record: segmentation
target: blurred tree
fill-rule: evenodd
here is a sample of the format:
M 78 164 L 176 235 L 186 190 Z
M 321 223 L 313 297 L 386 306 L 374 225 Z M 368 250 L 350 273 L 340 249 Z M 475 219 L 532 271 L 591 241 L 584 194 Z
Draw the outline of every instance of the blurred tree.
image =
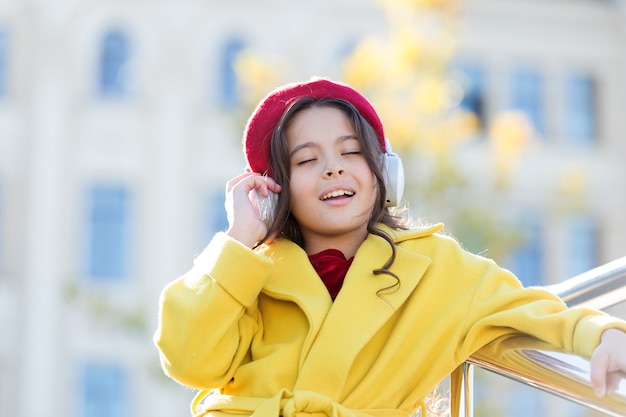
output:
M 522 113 L 516 112 L 501 113 L 492 119 L 487 129 L 482 129 L 477 116 L 459 106 L 464 93 L 454 74 L 453 62 L 461 23 L 461 0 L 378 0 L 387 22 L 385 36 L 369 37 L 358 44 L 342 66 L 344 80 L 366 94 L 373 102 L 385 123 L 386 132 L 403 158 L 407 175 L 407 198 L 418 216 L 446 222 L 447 227 L 470 251 L 483 253 L 488 250 L 488 256 L 501 261 L 515 245 L 521 243 L 521 234 L 500 215 L 517 162 L 532 142 L 533 128 Z
M 499 215 L 501 206 L 506 203 L 506 195 L 519 158 L 532 141 L 532 127 L 521 113 L 509 112 L 495 116 L 486 129 L 481 127 L 477 116 L 459 106 L 464 93 L 454 74 L 453 62 L 461 21 L 461 0 L 376 0 L 386 21 L 386 34 L 363 38 L 340 65 L 341 79 L 361 91 L 372 101 L 385 125 L 387 136 L 391 138 L 395 151 L 402 156 L 407 176 L 405 197 L 416 217 L 445 222 L 449 230 L 471 251 L 485 253 L 497 260 L 502 260 L 513 246 L 520 242 L 520 234 Z M 265 94 L 279 84 L 284 75 L 252 51 L 243 51 L 237 64 L 242 97 L 245 102 L 255 103 Z M 466 150 L 473 147 L 479 151 L 467 154 Z

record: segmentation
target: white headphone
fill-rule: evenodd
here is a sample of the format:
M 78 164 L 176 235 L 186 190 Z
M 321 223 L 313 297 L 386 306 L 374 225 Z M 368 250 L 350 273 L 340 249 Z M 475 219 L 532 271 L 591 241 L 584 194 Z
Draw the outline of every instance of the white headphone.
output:
M 402 162 L 399 156 L 392 151 L 390 142 L 388 138 L 385 138 L 385 144 L 386 152 L 381 155 L 381 161 L 385 184 L 386 189 L 385 206 L 390 207 L 397 206 L 401 201 L 403 194 L 405 182 L 405 176 Z

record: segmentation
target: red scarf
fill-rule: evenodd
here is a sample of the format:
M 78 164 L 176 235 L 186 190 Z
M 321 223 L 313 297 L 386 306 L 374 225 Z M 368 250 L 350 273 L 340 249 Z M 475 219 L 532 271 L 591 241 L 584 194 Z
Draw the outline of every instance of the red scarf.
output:
M 336 249 L 328 249 L 309 256 L 309 260 L 327 288 L 333 300 L 335 299 L 341 289 L 346 274 L 354 258 L 346 259 L 342 252 Z

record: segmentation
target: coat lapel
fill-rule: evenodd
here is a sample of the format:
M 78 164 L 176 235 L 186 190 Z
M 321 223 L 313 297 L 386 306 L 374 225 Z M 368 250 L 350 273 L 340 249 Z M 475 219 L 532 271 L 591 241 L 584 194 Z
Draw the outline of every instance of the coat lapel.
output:
M 372 271 L 385 263 L 391 254 L 389 244 L 380 237 L 370 235 L 360 248 L 346 277 L 343 287 L 330 311 L 308 356 L 305 361 L 295 389 L 309 389 L 336 398 L 339 394 L 356 355 L 398 308 L 403 304 L 413 291 L 430 264 L 430 258 L 397 247 L 396 259 L 390 270 L 400 278 L 400 286 L 390 287 L 397 283 L 394 278 L 385 274 L 374 275 Z M 329 377 L 320 378 L 320 373 Z
M 262 250 L 263 254 L 270 257 L 274 260 L 274 267 L 262 291 L 277 299 L 289 300 L 297 304 L 306 316 L 310 326 L 309 332 L 304 344 L 301 359 L 301 365 L 308 353 L 333 304 L 332 300 L 324 284 L 312 266 L 305 251 L 294 243 L 288 240 L 279 240 Z

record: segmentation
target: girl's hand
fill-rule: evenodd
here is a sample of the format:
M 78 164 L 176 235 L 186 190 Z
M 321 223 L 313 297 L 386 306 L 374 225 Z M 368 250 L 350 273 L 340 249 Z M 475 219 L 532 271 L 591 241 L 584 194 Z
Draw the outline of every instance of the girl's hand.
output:
M 251 248 L 265 236 L 267 232 L 267 227 L 260 217 L 258 207 L 251 201 L 250 194 L 256 190 L 264 197 L 268 197 L 268 190 L 278 193 L 281 188 L 273 179 L 259 174 L 247 172 L 239 175 L 227 182 L 226 189 L 226 198 L 225 205 L 229 226 L 226 234 Z
M 602 335 L 600 344 L 595 350 L 591 359 L 591 380 L 596 396 L 603 397 L 618 389 L 621 379 L 626 377 L 626 332 L 618 329 L 607 329 Z

